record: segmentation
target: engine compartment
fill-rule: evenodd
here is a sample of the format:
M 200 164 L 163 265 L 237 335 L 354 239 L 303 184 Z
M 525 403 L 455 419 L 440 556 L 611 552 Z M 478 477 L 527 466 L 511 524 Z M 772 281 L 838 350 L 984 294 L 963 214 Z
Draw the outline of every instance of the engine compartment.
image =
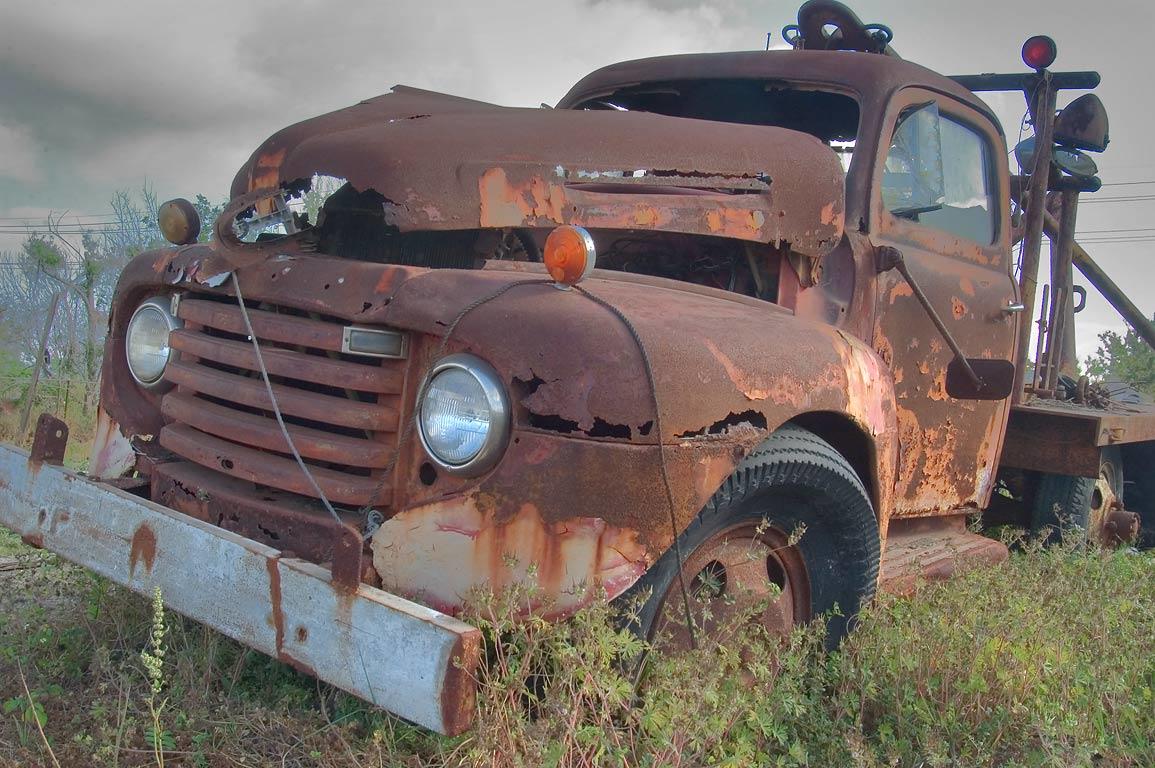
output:
M 328 196 L 316 212 L 316 225 L 310 228 L 309 243 L 318 253 L 369 262 L 436 268 L 470 269 L 483 267 L 487 260 L 539 262 L 547 230 L 520 228 L 401 232 L 387 220 L 383 196 L 372 190 L 360 192 L 347 183 Z M 660 277 L 725 290 L 769 301 L 777 301 L 778 279 L 785 248 L 727 238 L 647 230 L 590 229 L 598 251 L 597 268 Z M 297 219 L 302 228 L 310 227 L 306 213 Z

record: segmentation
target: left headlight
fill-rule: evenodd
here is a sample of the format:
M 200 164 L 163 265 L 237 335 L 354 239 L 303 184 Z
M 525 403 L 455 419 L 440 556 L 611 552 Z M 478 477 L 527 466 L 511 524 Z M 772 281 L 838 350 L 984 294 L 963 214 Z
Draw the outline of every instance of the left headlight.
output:
M 437 464 L 450 473 L 471 476 L 481 474 L 495 465 L 504 452 L 508 441 L 510 426 L 510 409 L 508 397 L 497 373 L 489 364 L 474 356 L 466 354 L 453 354 L 439 361 L 432 369 L 423 388 L 423 397 L 418 406 L 418 432 L 426 452 Z
M 149 298 L 136 309 L 128 324 L 125 339 L 125 351 L 129 370 L 134 379 L 144 387 L 153 387 L 160 383 L 165 369 L 173 354 L 169 344 L 169 334 L 182 325 L 170 309 L 172 302 L 171 296 Z

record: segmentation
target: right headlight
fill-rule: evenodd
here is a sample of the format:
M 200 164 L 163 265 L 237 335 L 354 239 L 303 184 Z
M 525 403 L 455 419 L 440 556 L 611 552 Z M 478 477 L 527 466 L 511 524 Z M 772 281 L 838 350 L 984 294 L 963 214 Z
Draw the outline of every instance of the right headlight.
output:
M 441 467 L 453 474 L 478 475 L 488 470 L 500 459 L 507 445 L 510 427 L 510 410 L 508 397 L 497 373 L 489 364 L 474 356 L 466 354 L 454 354 L 443 359 L 434 366 L 426 380 L 421 401 L 418 405 L 418 430 L 421 441 L 430 458 Z
M 169 334 L 182 324 L 170 311 L 171 297 L 152 297 L 142 303 L 136 310 L 128 323 L 125 340 L 125 350 L 129 371 L 136 381 L 143 386 L 152 387 L 160 383 L 165 369 L 173 354 L 169 344 Z

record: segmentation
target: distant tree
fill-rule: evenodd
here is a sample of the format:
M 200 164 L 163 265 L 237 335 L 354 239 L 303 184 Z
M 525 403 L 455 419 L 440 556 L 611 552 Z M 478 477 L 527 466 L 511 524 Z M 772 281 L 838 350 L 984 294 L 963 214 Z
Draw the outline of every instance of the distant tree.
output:
M 1085 360 L 1088 373 L 1092 378 L 1101 379 L 1113 378 L 1125 382 L 1146 393 L 1155 396 L 1155 352 L 1133 329 L 1129 328 L 1123 336 L 1114 331 L 1106 331 L 1098 335 L 1100 346 L 1095 354 Z
M 29 235 L 18 252 L 4 255 L 0 277 L 0 336 L 7 350 L 6 360 L 30 373 L 37 355 L 39 337 L 53 293 L 63 292 L 46 356 L 51 362 L 51 375 L 82 379 L 88 383 L 85 403 L 92 406 L 95 400 L 109 310 L 120 270 L 134 257 L 147 250 L 166 245 L 156 221 L 157 195 L 147 184 L 139 192 L 117 191 L 110 200 L 113 222 L 98 227 L 81 228 L 66 221 L 66 214 L 50 214 L 42 230 Z M 204 195 L 197 195 L 195 204 L 203 220 L 202 239 L 207 241 L 213 222 L 225 204 L 213 204 Z M 4 397 L 11 398 L 13 385 L 0 382 Z
M 208 198 L 201 194 L 197 194 L 193 202 L 194 207 L 197 211 L 201 222 L 201 227 L 198 242 L 208 242 L 211 237 L 215 222 L 228 201 L 213 204 Z

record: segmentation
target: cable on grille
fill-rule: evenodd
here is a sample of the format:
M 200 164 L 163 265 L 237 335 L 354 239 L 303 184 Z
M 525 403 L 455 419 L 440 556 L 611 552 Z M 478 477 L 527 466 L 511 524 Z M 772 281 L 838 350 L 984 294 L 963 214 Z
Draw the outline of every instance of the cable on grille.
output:
M 677 566 L 677 572 L 691 648 L 697 647 L 691 608 L 683 570 L 683 561 L 676 520 L 676 508 L 667 466 L 665 446 L 662 439 L 661 406 L 650 357 L 634 325 L 622 311 L 608 301 L 591 293 L 579 286 L 574 286 L 577 292 L 605 309 L 621 322 L 631 337 L 640 353 L 654 409 L 655 432 L 658 442 L 660 472 L 665 489 Z M 295 460 L 327 511 L 339 524 L 343 522 L 299 453 L 285 424 L 271 384 L 257 337 L 251 324 L 238 279 L 234 271 L 233 278 L 237 301 L 278 426 Z M 534 279 L 507 283 L 495 291 L 472 302 L 461 310 L 445 330 L 433 359 L 434 364 L 444 355 L 451 337 L 465 317 L 480 307 L 504 295 L 516 287 L 528 285 L 554 285 L 552 279 Z M 418 409 L 414 407 L 412 415 L 399 437 L 391 460 L 383 470 L 381 479 L 370 495 L 370 502 L 360 508 L 359 513 L 365 516 L 372 511 L 372 502 L 383 489 L 386 481 L 398 462 L 403 445 L 413 432 L 418 419 Z M 424 377 L 415 402 L 420 403 L 428 383 Z M 371 535 L 371 531 L 362 536 L 366 539 Z
M 245 305 L 241 287 L 237 275 L 233 271 L 232 278 L 237 300 L 248 335 L 252 345 L 260 373 L 275 417 L 282 434 L 295 460 L 327 511 L 339 525 L 345 525 L 342 520 L 318 483 L 296 447 L 287 428 L 271 384 L 258 340 Z

